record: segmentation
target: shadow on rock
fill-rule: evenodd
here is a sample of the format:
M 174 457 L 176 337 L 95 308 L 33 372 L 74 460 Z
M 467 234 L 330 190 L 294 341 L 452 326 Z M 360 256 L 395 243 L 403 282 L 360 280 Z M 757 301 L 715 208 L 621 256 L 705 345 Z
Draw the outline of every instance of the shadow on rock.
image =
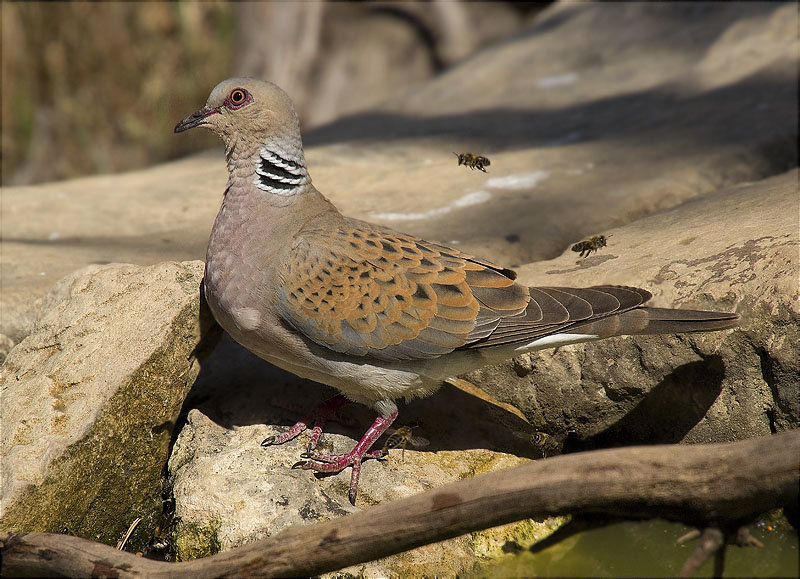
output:
M 661 444 L 678 443 L 700 422 L 717 399 L 722 390 L 725 367 L 721 356 L 712 355 L 702 360 L 681 365 L 666 376 L 629 412 L 614 424 L 599 434 L 582 441 L 572 438 L 566 439 L 564 451 L 569 452 L 637 444 Z
M 777 130 L 764 132 L 764 141 L 756 146 L 757 168 L 762 177 L 785 171 L 797 165 L 795 135 L 797 86 L 794 78 L 786 77 L 768 68 L 749 76 L 734 84 L 714 88 L 706 92 L 688 94 L 678 86 L 662 85 L 653 89 L 608 97 L 553 110 L 527 110 L 510 106 L 462 113 L 427 116 L 390 112 L 370 112 L 349 116 L 308 133 L 304 139 L 308 147 L 353 141 L 385 141 L 428 137 L 482 145 L 500 151 L 563 145 L 567 137 L 570 143 L 602 141 L 626 147 L 643 147 L 658 159 L 671 150 L 677 156 L 686 155 L 687 149 L 703 152 L 737 143 L 752 146 L 753 127 L 771 125 Z M 749 102 L 753 106 L 729 108 L 719 105 L 728 102 Z M 791 110 L 776 103 L 791 103 Z
M 181 411 L 176 432 L 180 431 L 190 410 L 196 408 L 217 424 L 227 429 L 258 424 L 271 424 L 289 427 L 318 404 L 336 393 L 335 389 L 292 375 L 259 358 L 233 341 L 228 334 L 224 334 L 216 347 L 206 359 Z M 541 455 L 530 443 L 528 433 L 532 427 L 519 418 L 446 384 L 438 392 L 424 399 L 398 403 L 400 412 L 394 427 L 415 425 L 414 434 L 428 439 L 429 445 L 414 450 L 427 451 L 485 449 L 538 459 Z M 325 433 L 342 434 L 357 441 L 376 416 L 374 411 L 362 405 L 354 404 L 342 410 L 340 421 L 326 422 Z

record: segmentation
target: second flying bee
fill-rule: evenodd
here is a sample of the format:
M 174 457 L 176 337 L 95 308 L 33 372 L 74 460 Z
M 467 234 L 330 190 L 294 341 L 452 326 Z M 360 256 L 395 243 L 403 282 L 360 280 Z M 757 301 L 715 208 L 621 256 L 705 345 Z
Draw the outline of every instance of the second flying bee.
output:
M 599 236 L 594 236 L 588 239 L 575 244 L 570 248 L 575 252 L 580 252 L 580 257 L 587 257 L 592 253 L 607 245 L 607 237 L 603 235 L 597 235 Z
M 487 157 L 473 154 L 471 153 L 454 153 L 458 159 L 458 166 L 463 165 L 472 169 L 477 169 L 485 173 L 486 172 L 485 167 L 490 166 L 490 161 Z

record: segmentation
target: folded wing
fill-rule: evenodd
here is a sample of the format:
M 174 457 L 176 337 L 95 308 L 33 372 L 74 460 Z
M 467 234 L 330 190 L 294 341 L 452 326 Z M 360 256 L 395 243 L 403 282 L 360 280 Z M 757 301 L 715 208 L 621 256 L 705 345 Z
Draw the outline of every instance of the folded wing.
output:
M 279 310 L 285 320 L 314 342 L 341 353 L 387 360 L 435 358 L 458 349 L 476 349 L 525 344 L 558 333 L 583 334 L 601 338 L 624 334 L 669 333 L 718 330 L 736 326 L 737 314 L 644 307 L 653 294 L 645 290 L 626 286 L 596 286 L 588 288 L 526 287 L 514 282 L 515 272 L 447 247 L 352 220 L 330 230 L 307 230 L 296 236 L 281 270 L 283 280 L 279 292 Z
M 490 335 L 504 317 L 522 314 L 530 300 L 528 289 L 513 281 L 513 272 L 451 248 L 353 221 L 331 230 L 304 231 L 296 237 L 282 268 L 283 283 L 279 295 L 279 310 L 286 320 L 311 340 L 338 352 L 387 360 L 434 358 Z

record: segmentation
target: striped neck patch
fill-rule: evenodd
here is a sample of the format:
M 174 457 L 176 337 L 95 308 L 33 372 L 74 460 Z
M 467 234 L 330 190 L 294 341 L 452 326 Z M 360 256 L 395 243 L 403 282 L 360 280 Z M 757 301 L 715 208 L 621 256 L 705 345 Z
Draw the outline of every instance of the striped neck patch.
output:
M 309 183 L 310 179 L 306 168 L 302 161 L 302 157 L 296 160 L 285 157 L 272 150 L 263 147 L 260 151 L 260 160 L 257 167 L 254 183 L 259 189 L 269 193 L 286 196 L 294 194 L 296 189 Z

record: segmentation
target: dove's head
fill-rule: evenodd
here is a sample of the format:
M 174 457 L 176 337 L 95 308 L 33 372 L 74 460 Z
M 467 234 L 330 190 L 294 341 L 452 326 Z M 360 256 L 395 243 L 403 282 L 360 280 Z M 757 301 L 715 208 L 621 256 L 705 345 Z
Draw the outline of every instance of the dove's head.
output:
M 284 91 L 272 83 L 250 78 L 232 78 L 219 83 L 212 91 L 204 107 L 179 122 L 174 129 L 176 133 L 200 126 L 209 128 L 221 137 L 228 147 L 251 144 L 258 147 L 269 139 L 286 139 L 292 141 L 299 138 L 299 123 L 292 101 Z

